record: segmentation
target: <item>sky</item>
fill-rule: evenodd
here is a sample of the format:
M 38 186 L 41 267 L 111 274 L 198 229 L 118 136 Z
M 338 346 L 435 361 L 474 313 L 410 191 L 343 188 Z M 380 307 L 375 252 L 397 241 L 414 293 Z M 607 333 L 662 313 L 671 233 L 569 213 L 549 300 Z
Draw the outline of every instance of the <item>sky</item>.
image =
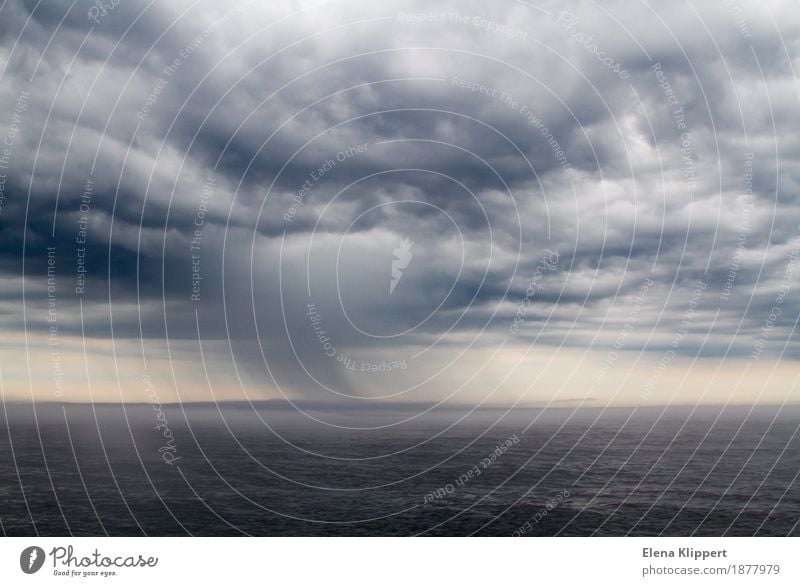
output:
M 331 404 L 343 410 L 400 403 L 477 407 L 798 403 L 799 350 L 796 327 L 800 309 L 800 140 L 796 125 L 800 111 L 800 10 L 790 1 L 619 2 L 323 2 L 59 1 L 7 0 L 0 8 L 0 386 L 6 401 L 142 402 L 271 400 Z

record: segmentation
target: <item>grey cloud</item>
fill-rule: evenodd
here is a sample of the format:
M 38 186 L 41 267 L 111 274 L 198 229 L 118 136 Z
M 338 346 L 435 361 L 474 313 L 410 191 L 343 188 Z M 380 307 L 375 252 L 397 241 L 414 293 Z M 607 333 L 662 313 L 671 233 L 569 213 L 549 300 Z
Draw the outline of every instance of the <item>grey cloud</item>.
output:
M 512 343 L 580 346 L 598 334 L 598 350 L 622 328 L 630 301 L 644 278 L 657 282 L 630 348 L 661 352 L 699 279 L 709 286 L 680 352 L 700 352 L 704 324 L 719 310 L 712 341 L 701 348 L 703 355 L 744 354 L 775 301 L 798 230 L 797 89 L 793 71 L 800 21 L 786 9 L 776 18 L 782 34 L 762 12 L 746 10 L 747 38 L 723 3 L 708 3 L 690 10 L 615 2 L 600 7 L 551 5 L 544 12 L 510 2 L 499 5 L 401 2 L 330 7 L 323 13 L 290 15 L 294 5 L 231 6 L 124 2 L 95 24 L 87 19 L 88 4 L 17 2 L 2 8 L 0 39 L 10 56 L 0 94 L 0 131 L 8 128 L 20 90 L 30 87 L 30 97 L 14 147 L 0 214 L 0 271 L 18 280 L 24 255 L 32 307 L 40 307 L 48 244 L 57 248 L 59 283 L 69 293 L 75 272 L 76 233 L 87 178 L 94 180 L 87 244 L 86 334 L 97 338 L 115 337 L 196 338 L 195 309 L 207 340 L 233 340 L 245 370 L 257 380 L 268 380 L 253 342 L 257 335 L 279 365 L 273 374 L 297 390 L 310 381 L 286 346 L 286 327 L 298 338 L 298 350 L 323 378 L 362 394 L 320 351 L 303 308 L 309 301 L 306 264 L 311 249 L 313 295 L 342 348 L 422 347 L 444 333 L 501 341 L 545 249 L 558 250 L 561 259 L 532 303 L 525 329 Z M 407 236 L 416 244 L 401 287 L 387 297 L 394 248 Z M 202 296 L 192 302 L 192 239 L 201 227 Z M 361 335 L 346 318 L 370 331 L 398 332 L 424 319 L 440 302 L 442 309 L 401 341 Z M 793 295 L 771 333 L 773 350 L 786 340 L 798 305 Z M 78 333 L 77 295 L 59 293 L 64 329 Z M 400 13 L 460 14 L 458 21 L 414 23 Z M 731 299 L 719 301 L 738 246 L 742 245 Z M 752 212 L 745 208 L 743 172 L 752 152 Z M 200 219 L 202 185 L 213 176 L 214 193 Z M 596 48 L 626 69 L 624 79 L 601 62 Z M 560 10 L 569 10 L 577 19 L 572 30 L 557 22 Z M 361 143 L 367 150 L 338 161 L 337 154 Z M 3 302 L 16 303 L 20 291 L 3 291 Z M 21 320 L 6 316 L 3 327 L 19 330 Z M 658 332 L 653 344 L 640 332 Z M 404 198 L 422 203 L 393 205 Z

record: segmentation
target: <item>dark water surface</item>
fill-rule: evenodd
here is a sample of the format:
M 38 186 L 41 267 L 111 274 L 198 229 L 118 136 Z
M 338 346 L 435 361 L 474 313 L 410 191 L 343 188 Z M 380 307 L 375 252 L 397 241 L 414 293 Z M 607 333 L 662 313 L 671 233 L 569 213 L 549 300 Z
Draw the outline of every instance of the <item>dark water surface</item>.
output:
M 518 410 L 502 418 L 503 412 L 483 412 L 458 421 L 465 413 L 445 412 L 386 427 L 408 414 L 313 414 L 333 425 L 316 425 L 284 408 L 235 405 L 164 406 L 161 421 L 152 406 L 38 405 L 5 405 L 0 420 L 0 521 L 5 535 L 471 535 L 627 535 L 799 535 L 800 408 L 733 408 L 608 410 Z M 511 445 L 488 461 L 498 444 Z M 177 459 L 170 466 L 161 456 L 166 453 Z

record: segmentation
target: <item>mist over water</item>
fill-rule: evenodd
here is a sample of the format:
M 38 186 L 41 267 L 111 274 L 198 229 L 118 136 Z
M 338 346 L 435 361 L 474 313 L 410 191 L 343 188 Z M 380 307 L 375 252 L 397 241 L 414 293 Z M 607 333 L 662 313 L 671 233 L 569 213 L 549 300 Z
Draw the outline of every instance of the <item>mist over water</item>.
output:
M 315 423 L 283 404 L 165 405 L 160 413 L 149 405 L 25 404 L 5 404 L 0 428 L 0 494 L 2 498 L 2 529 L 5 535 L 630 535 L 798 535 L 800 518 L 798 408 L 744 407 L 576 409 L 493 411 L 438 410 L 400 424 L 419 410 L 348 413 L 319 409 L 310 413 L 325 423 Z

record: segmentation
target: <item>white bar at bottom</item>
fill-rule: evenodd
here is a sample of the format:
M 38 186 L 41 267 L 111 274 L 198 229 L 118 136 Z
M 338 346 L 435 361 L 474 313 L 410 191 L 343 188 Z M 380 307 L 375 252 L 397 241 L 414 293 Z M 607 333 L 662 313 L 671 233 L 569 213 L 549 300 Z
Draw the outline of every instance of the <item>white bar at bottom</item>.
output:
M 0 584 L 92 584 L 135 585 L 180 580 L 185 584 L 230 584 L 395 585 L 450 583 L 459 585 L 552 584 L 733 584 L 800 585 L 798 539 L 790 538 L 372 538 L 33 538 L 4 538 L 0 540 Z M 45 557 L 36 573 L 26 573 L 21 566 L 36 567 L 41 550 Z M 125 567 L 125 564 L 145 564 L 145 567 Z

